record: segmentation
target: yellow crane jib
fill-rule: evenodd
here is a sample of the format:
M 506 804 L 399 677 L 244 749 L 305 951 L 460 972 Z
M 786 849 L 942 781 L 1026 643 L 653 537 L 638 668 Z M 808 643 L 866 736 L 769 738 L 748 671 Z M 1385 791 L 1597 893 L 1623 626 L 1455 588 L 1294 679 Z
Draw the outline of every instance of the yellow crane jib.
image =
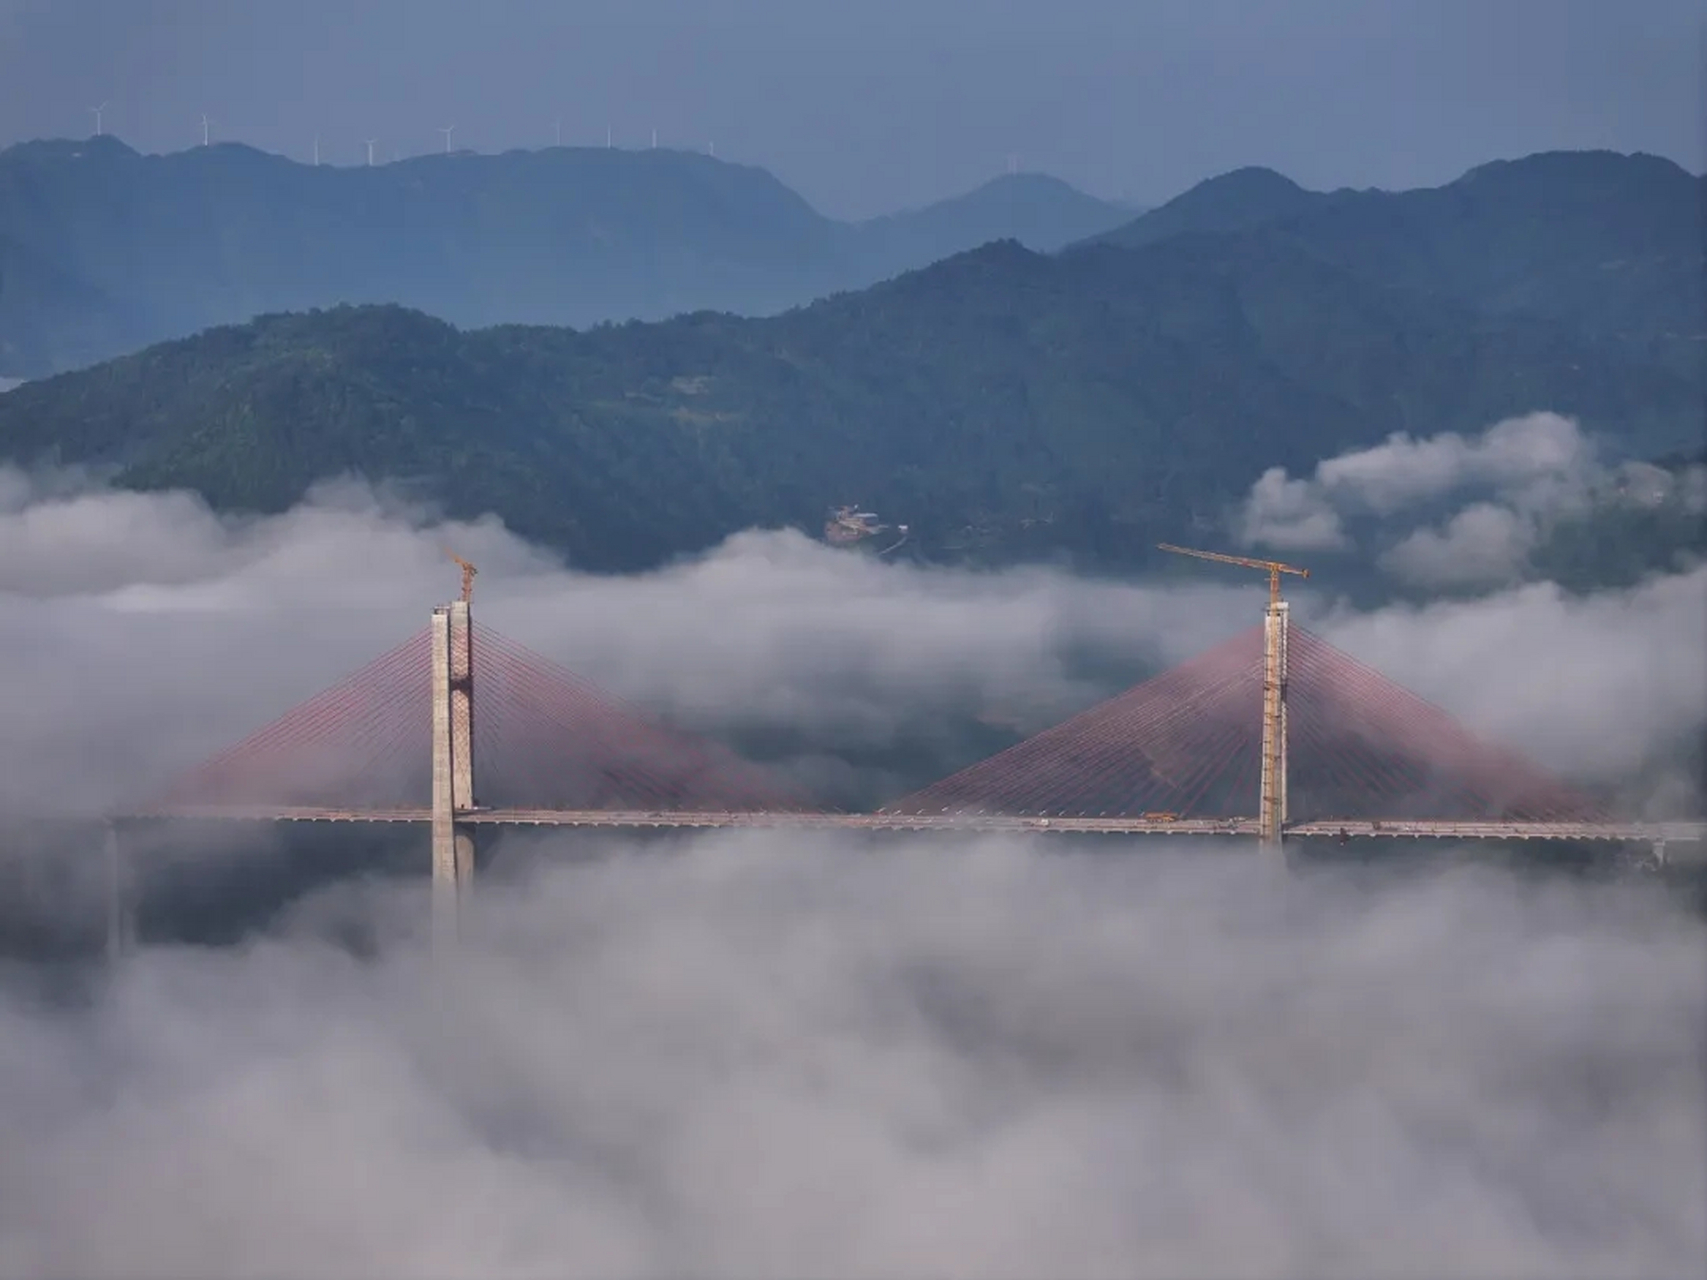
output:
M 474 565 L 447 548 L 445 553 L 461 568 L 461 600 L 466 603 L 471 601 L 473 580 L 478 571 Z
M 1307 579 L 1310 573 L 1307 569 L 1291 566 L 1281 562 L 1182 547 L 1161 542 L 1157 548 L 1166 551 L 1216 562 L 1263 570 L 1269 574 L 1271 607 L 1280 601 L 1280 574 L 1291 573 Z

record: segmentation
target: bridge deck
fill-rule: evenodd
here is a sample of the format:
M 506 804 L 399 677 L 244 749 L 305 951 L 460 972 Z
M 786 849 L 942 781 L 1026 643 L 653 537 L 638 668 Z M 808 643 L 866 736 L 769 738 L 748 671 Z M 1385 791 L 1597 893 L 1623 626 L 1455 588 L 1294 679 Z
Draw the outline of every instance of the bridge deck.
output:
M 1196 836 L 1256 836 L 1260 831 L 1256 818 L 1215 819 L 951 814 L 504 809 L 491 807 L 457 814 L 459 824 L 626 829 L 706 828 L 845 829 L 904 831 L 1050 832 Z M 1284 833 L 1291 838 L 1427 838 L 1469 840 L 1599 840 L 1640 842 L 1700 842 L 1707 838 L 1707 822 L 1534 822 L 1320 819 L 1287 825 Z M 123 816 L 127 820 L 179 820 L 306 823 L 426 824 L 432 816 L 427 808 L 360 810 L 308 808 L 188 808 Z

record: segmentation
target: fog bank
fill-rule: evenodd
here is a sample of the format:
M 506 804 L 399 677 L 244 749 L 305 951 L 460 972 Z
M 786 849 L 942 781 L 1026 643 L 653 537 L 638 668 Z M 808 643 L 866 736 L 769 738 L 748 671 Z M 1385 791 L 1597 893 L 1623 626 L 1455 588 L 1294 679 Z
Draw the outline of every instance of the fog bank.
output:
M 0 485 L 0 642 L 13 659 L 0 674 L 9 714 L 0 725 L 0 812 L 99 812 L 146 792 L 407 638 L 458 585 L 446 546 L 479 564 L 475 607 L 480 620 L 655 713 L 710 733 L 785 736 L 778 765 L 831 797 L 876 803 L 1020 734 L 1036 731 L 1258 622 L 1263 591 L 1244 574 L 1205 565 L 1201 585 L 1091 581 L 1044 568 L 978 573 L 877 562 L 784 532 L 739 534 L 702 557 L 620 580 L 583 575 L 510 535 L 498 522 L 448 523 L 383 491 L 338 483 L 281 517 L 218 517 L 191 495 L 108 492 L 80 477 L 0 474 Z M 1537 762 L 1588 781 L 1618 780 L 1644 768 L 1707 720 L 1707 569 L 1581 598 L 1533 583 L 1467 600 L 1359 611 L 1315 578 L 1295 595 L 1297 621 Z M 911 752 L 913 777 L 893 772 L 898 744 Z
M 469 943 L 453 966 L 431 964 L 419 945 L 420 894 L 336 889 L 275 938 L 232 953 L 156 950 L 135 958 L 91 1009 L 54 1013 L 0 1003 L 0 1273 L 22 1275 L 1082 1276 L 1683 1275 L 1707 1262 L 1702 929 L 1646 889 L 1529 884 L 1471 868 L 1371 882 L 1337 872 L 1278 876 L 1243 853 L 1082 858 L 997 839 L 882 844 L 744 833 L 683 841 L 680 858 L 631 856 L 567 868 L 554 841 L 528 842 L 539 863 L 482 889 Z M 381 950 L 365 963 L 315 939 L 355 915 L 375 922 Z
M 424 884 L 342 879 L 301 902 L 268 933 L 227 949 L 150 945 L 71 1000 L 35 969 L 0 967 L 0 1275 L 972 1277 L 1675 1276 L 1707 1264 L 1703 925 L 1651 884 L 1571 884 L 1458 865 L 1280 873 L 1241 847 L 1074 846 L 989 838 L 873 840 L 747 832 L 648 844 L 513 836 L 497 845 L 454 962 L 426 954 Z M 588 577 L 488 522 L 448 523 L 384 490 L 332 484 L 277 518 L 221 518 L 189 495 L 111 493 L 85 477 L 0 474 L 1 813 L 98 813 L 171 776 L 408 637 L 458 584 L 446 547 L 476 561 L 478 618 L 659 715 L 719 734 L 779 736 L 777 766 L 845 794 L 893 794 L 910 770 L 947 770 L 981 733 L 1030 733 L 1258 621 L 1261 584 L 1206 567 L 1202 585 L 1093 582 L 1042 569 L 979 573 L 882 563 L 785 533 L 743 533 L 703 556 L 630 579 Z M 1316 579 L 1295 596 L 1298 621 L 1545 765 L 1608 781 L 1646 770 L 1707 720 L 1707 577 L 1699 569 L 1584 598 L 1536 583 L 1465 600 L 1358 610 Z M 95 883 L 35 888 L 45 912 L 87 908 Z M 1671 777 L 1668 805 L 1692 804 L 1693 779 Z

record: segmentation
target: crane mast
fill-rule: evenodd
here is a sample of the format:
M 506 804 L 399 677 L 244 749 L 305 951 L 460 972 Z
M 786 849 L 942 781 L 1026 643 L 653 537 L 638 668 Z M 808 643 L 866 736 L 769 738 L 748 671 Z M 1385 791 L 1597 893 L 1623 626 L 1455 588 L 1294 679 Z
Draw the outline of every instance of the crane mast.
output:
M 1182 547 L 1164 543 L 1157 545 L 1161 550 L 1214 562 L 1261 570 L 1269 575 L 1270 599 L 1265 615 L 1261 781 L 1259 800 L 1260 839 L 1265 847 L 1279 851 L 1287 815 L 1287 716 L 1286 693 L 1288 660 L 1289 606 L 1281 597 L 1280 574 L 1289 573 L 1308 579 L 1309 570 L 1274 561 Z

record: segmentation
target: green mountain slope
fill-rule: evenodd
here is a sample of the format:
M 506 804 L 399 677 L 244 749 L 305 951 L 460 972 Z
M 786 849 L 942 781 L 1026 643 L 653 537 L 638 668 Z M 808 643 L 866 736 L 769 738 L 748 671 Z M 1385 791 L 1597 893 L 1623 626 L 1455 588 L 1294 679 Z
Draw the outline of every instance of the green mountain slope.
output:
M 1542 316 L 1621 338 L 1639 355 L 1693 371 L 1707 358 L 1707 295 L 1703 291 L 1703 245 L 1707 222 L 1707 181 L 1658 156 L 1563 151 L 1485 165 L 1442 187 L 1399 192 L 1370 191 L 1308 192 L 1265 170 L 1245 170 L 1213 179 L 1097 240 L 1133 248 L 1183 234 L 1242 230 L 1266 242 L 1301 249 L 1371 281 L 1452 298 L 1485 312 Z
M 110 136 L 78 142 L 34 142 L 0 152 L 0 374 L 41 374 L 266 312 L 367 302 L 402 303 L 471 326 L 510 322 L 586 325 L 613 318 L 657 318 L 706 307 L 750 313 L 774 312 L 838 289 L 857 287 L 1005 235 L 1051 248 L 1118 223 L 1127 213 L 1046 179 L 993 184 L 956 201 L 858 227 L 826 219 L 765 171 L 686 152 L 568 148 L 490 155 L 431 155 L 373 167 L 315 167 L 232 144 L 144 157 Z
M 194 487 L 222 508 L 281 509 L 319 478 L 345 472 L 405 481 L 464 515 L 496 510 L 519 532 L 560 546 L 586 567 L 627 570 L 705 546 L 746 525 L 797 523 L 816 530 L 828 504 L 858 500 L 914 527 L 924 554 L 987 560 L 1062 553 L 1109 567 L 1144 559 L 1149 542 L 1218 520 L 1267 466 L 1305 469 L 1322 457 L 1402 431 L 1476 430 L 1503 416 L 1544 408 L 1570 413 L 1646 454 L 1695 442 L 1700 384 L 1558 325 L 1520 318 L 1487 319 L 1440 298 L 1374 285 L 1311 254 L 1235 237 L 1179 237 L 1137 252 L 1104 245 L 1050 258 L 1001 242 L 868 289 L 765 320 L 701 313 L 665 322 L 574 330 L 513 326 L 466 332 L 398 307 L 375 307 L 263 318 L 15 389 L 0 398 L 0 456 L 110 465 L 124 485 Z

